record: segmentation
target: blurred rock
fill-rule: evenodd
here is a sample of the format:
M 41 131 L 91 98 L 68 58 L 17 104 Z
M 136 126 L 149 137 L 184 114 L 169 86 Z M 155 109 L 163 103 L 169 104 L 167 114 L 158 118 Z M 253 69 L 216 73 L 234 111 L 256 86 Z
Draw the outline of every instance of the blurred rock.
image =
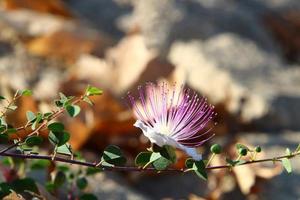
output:
M 132 188 L 128 187 L 128 183 L 123 179 L 120 177 L 114 176 L 110 176 L 109 172 L 105 174 L 103 173 L 93 176 L 88 178 L 89 184 L 89 188 L 88 186 L 87 191 L 92 193 L 98 197 L 98 199 L 102 199 L 115 200 L 115 199 L 122 200 L 144 200 L 151 199 L 146 196 L 133 190 Z M 99 183 L 101 183 L 101 185 L 99 188 Z
M 236 114 L 240 113 L 243 121 L 252 123 L 255 119 L 263 128 L 279 128 L 290 127 L 299 128 L 299 124 L 297 120 L 300 116 L 293 110 L 300 106 L 300 102 L 294 99 L 299 99 L 300 95 L 299 87 L 300 69 L 296 68 L 283 69 L 283 65 L 276 54 L 268 53 L 264 51 L 251 41 L 232 34 L 221 34 L 204 41 L 177 42 L 172 45 L 169 56 L 170 61 L 177 67 L 174 73 L 174 77 L 180 82 L 186 82 L 194 88 L 205 95 L 214 103 L 224 103 L 229 111 Z M 285 96 L 291 97 L 280 101 Z
M 17 10 L 15 11 L 1 11 L 0 14 L 0 20 L 4 21 L 5 22 L 14 28 L 20 35 L 33 37 L 34 36 L 38 36 L 55 32 L 62 29 L 67 29 L 74 28 L 76 24 L 72 21 L 58 16 L 35 12 L 27 10 Z
M 260 20 L 259 16 L 264 10 L 259 2 L 235 1 L 208 1 L 200 1 L 189 0 L 185 1 L 175 0 L 153 0 L 149 1 L 132 1 L 133 7 L 133 12 L 125 16 L 118 21 L 119 27 L 126 32 L 130 32 L 134 29 L 138 29 L 146 38 L 147 45 L 160 50 L 164 55 L 175 40 L 178 41 L 196 39 L 206 39 L 222 32 L 232 32 L 254 41 L 264 48 L 270 51 L 276 51 L 275 46 L 272 40 L 269 36 Z

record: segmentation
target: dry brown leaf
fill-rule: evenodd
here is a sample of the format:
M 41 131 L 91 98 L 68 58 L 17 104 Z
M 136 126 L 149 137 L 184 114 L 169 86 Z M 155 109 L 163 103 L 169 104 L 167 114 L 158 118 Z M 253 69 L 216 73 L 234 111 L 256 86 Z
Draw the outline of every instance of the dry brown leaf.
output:
M 24 9 L 28 9 L 46 13 L 50 13 L 66 17 L 70 17 L 72 16 L 70 12 L 67 9 L 64 4 L 61 0 L 3 0 L 3 7 L 8 10 Z
M 41 56 L 59 58 L 67 61 L 72 62 L 78 58 L 80 54 L 88 53 L 92 52 L 98 45 L 98 48 L 101 44 L 100 40 L 96 39 L 96 37 L 91 38 L 81 32 L 70 31 L 62 30 L 63 31 L 58 31 L 32 40 L 27 43 L 27 47 L 30 53 Z

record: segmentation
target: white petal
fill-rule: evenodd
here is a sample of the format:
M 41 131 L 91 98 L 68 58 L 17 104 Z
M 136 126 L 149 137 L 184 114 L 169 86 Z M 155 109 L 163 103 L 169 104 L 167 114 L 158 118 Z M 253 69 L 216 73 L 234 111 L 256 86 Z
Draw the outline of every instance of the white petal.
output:
M 143 132 L 144 135 L 149 139 L 151 143 L 154 143 L 161 147 L 165 145 L 169 145 L 183 150 L 184 151 L 195 160 L 200 160 L 202 159 L 202 155 L 198 153 L 196 149 L 194 148 L 186 147 L 182 145 L 172 138 L 166 135 L 159 133 L 152 128 L 144 124 L 142 121 L 138 120 L 137 120 L 134 125 L 136 127 L 140 128 Z
M 202 156 L 201 154 L 197 152 L 196 148 L 186 147 L 182 145 L 180 145 L 181 147 L 179 148 L 185 151 L 185 152 L 195 160 L 202 160 Z

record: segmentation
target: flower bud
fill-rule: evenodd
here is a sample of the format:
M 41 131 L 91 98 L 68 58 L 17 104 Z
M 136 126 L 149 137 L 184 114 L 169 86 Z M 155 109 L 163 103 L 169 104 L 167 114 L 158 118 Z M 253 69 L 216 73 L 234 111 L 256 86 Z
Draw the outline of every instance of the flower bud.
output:
M 255 148 L 255 152 L 257 152 L 258 153 L 262 151 L 260 150 L 262 150 L 260 146 L 256 146 Z
M 215 154 L 220 154 L 222 150 L 222 147 L 218 144 L 213 144 L 210 149 L 211 152 Z
M 246 148 L 240 148 L 238 151 L 241 156 L 246 156 L 248 151 L 247 150 Z

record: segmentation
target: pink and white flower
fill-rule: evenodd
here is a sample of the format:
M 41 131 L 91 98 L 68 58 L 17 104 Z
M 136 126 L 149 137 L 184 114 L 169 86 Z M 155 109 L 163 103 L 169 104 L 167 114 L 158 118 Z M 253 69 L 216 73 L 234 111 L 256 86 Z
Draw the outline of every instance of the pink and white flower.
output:
M 216 114 L 214 111 L 214 107 L 208 104 L 206 99 L 200 97 L 189 89 L 182 87 L 176 90 L 175 84 L 171 89 L 166 83 L 159 84 L 147 83 L 145 87 L 138 87 L 139 97 L 138 101 L 128 92 L 128 96 L 135 116 L 137 120 L 134 125 L 142 130 L 144 135 L 149 139 L 151 143 L 155 143 L 159 146 L 169 145 L 184 151 L 194 159 L 199 161 L 203 157 L 197 152 L 196 148 L 200 146 L 215 135 L 210 133 L 211 128 L 207 128 L 207 125 Z

